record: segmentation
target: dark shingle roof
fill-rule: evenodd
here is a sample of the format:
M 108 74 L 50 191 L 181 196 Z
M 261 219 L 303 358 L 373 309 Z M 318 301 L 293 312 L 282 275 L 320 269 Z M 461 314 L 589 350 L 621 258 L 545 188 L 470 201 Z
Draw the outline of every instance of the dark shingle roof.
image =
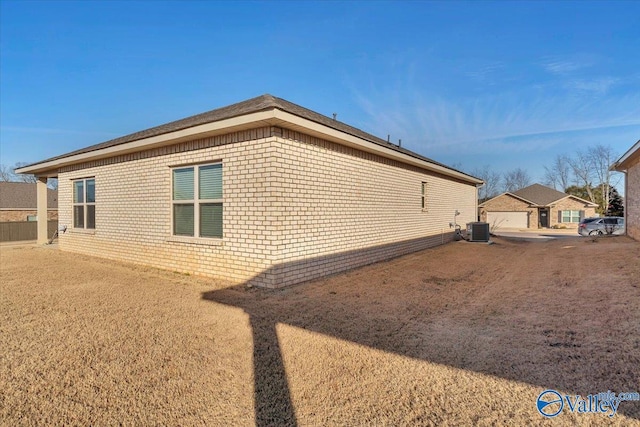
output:
M 5 209 L 30 209 L 35 210 L 37 207 L 37 188 L 35 183 L 9 182 L 0 182 L 0 208 Z M 58 204 L 57 199 L 57 190 L 47 189 L 48 200 L 47 205 L 48 208 L 57 208 Z
M 357 137 L 390 149 L 430 163 L 451 169 L 468 176 L 472 177 L 462 172 L 411 151 L 403 148 L 356 128 L 280 98 L 267 94 L 251 99 L 151 128 L 114 139 L 41 161 L 29 166 L 90 152 L 138 140 L 181 130 L 196 126 L 232 118 L 248 114 L 275 109 L 278 109 Z
M 511 193 L 514 194 L 522 198 L 541 206 L 546 206 L 556 201 L 564 198 L 568 196 L 568 194 L 561 192 L 549 187 L 537 183 Z

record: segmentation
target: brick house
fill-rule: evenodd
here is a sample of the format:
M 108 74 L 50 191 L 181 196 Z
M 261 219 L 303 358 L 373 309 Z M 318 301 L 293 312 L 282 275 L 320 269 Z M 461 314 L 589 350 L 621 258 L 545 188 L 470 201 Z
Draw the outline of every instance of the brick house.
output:
M 12 182 L 0 182 L 0 222 L 9 222 L 36 221 L 37 213 L 37 187 L 35 183 Z M 56 220 L 58 216 L 57 190 L 47 189 L 47 196 L 46 215 L 48 220 Z
M 69 228 L 59 239 L 59 249 L 154 266 L 176 271 L 219 277 L 237 282 L 266 287 L 286 286 L 447 242 L 455 237 L 450 224 L 459 210 L 458 223 L 474 222 L 477 210 L 477 187 L 482 181 L 338 121 L 276 97 L 265 95 L 85 148 L 24 167 L 19 172 L 37 174 L 43 183 L 46 177 L 59 177 L 59 223 Z
M 504 193 L 484 202 L 479 205 L 479 215 L 481 220 L 489 223 L 491 227 L 502 228 L 536 229 L 541 228 L 558 227 L 577 228 L 580 219 L 595 216 L 595 210 L 597 204 L 556 190 L 539 184 L 534 184 L 517 191 Z
M 640 141 L 639 139 L 610 169 L 625 173 L 625 216 L 626 230 L 627 234 L 637 240 L 640 240 Z

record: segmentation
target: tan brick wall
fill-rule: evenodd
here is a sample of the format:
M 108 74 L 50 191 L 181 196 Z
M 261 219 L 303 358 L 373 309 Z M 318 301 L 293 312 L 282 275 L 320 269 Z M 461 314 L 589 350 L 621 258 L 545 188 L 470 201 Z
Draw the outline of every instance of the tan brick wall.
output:
M 288 284 L 333 273 L 450 241 L 454 237 L 449 223 L 453 221 L 455 210 L 461 211 L 456 221 L 463 225 L 476 220 L 476 187 L 461 183 L 364 152 L 291 132 L 284 131 L 284 137 L 276 140 L 276 168 L 278 172 L 274 181 L 278 201 L 273 205 L 274 217 L 280 218 L 277 238 L 277 248 L 280 256 L 276 270 L 277 283 Z M 427 182 L 427 210 L 421 207 L 421 182 Z
M 560 222 L 560 212 L 566 210 L 581 210 L 585 212 L 583 217 L 587 218 L 596 216 L 595 207 L 588 207 L 585 203 L 572 198 L 565 198 L 552 206 L 550 216 L 550 224 L 552 227 L 556 226 L 560 227 L 573 228 L 577 228 L 579 223 L 564 223 Z
M 212 144 L 208 148 L 185 151 L 185 147 L 170 146 L 160 150 L 154 150 L 154 155 L 137 154 L 123 157 L 118 162 L 109 159 L 87 167 L 59 174 L 59 224 L 68 226 L 69 230 L 60 237 L 60 249 L 154 266 L 180 272 L 200 274 L 227 279 L 237 282 L 248 280 L 266 271 L 272 262 L 273 255 L 270 248 L 262 242 L 268 242 L 274 225 L 267 219 L 267 195 L 272 153 L 272 143 L 264 139 L 228 144 Z M 224 203 L 224 240 L 206 243 L 171 237 L 171 167 L 196 163 L 214 162 L 223 161 Z M 95 176 L 96 190 L 96 230 L 90 232 L 72 229 L 72 179 Z
M 640 157 L 635 163 L 629 167 L 626 176 L 626 195 L 625 193 L 626 204 L 625 215 L 626 221 L 627 234 L 637 240 L 640 240 Z
M 475 220 L 476 190 L 474 186 L 460 183 L 385 159 L 332 143 L 285 130 L 280 132 L 286 137 L 269 137 L 246 140 L 242 136 L 230 138 L 217 137 L 153 150 L 153 154 L 143 153 L 105 160 L 64 171 L 59 174 L 59 223 L 70 228 L 60 239 L 60 249 L 155 266 L 172 270 L 206 275 L 271 287 L 288 285 L 449 241 L 453 237 L 448 225 L 456 208 L 462 212 L 457 221 L 462 224 Z M 224 239 L 208 245 L 202 241 L 185 243 L 171 237 L 171 166 L 217 160 L 223 161 L 224 209 Z M 72 179 L 95 176 L 96 188 L 96 230 L 91 232 L 72 230 Z M 420 197 L 422 180 L 428 183 L 428 210 L 422 211 Z
M 515 211 L 528 213 L 528 228 L 538 228 L 538 208 L 531 208 L 529 203 L 508 194 L 503 194 L 484 203 L 484 206 L 480 208 L 480 220 L 487 222 L 487 212 L 510 212 Z
M 31 215 L 37 215 L 37 210 L 6 210 L 2 209 L 4 210 L 0 210 L 0 222 L 10 222 L 27 221 L 27 217 Z M 47 215 L 49 220 L 54 220 L 58 219 L 58 210 L 49 209 Z

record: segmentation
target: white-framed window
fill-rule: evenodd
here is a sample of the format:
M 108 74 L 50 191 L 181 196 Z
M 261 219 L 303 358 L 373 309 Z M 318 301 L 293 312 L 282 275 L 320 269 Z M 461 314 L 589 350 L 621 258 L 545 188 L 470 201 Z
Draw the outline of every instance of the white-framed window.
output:
M 424 210 L 428 209 L 427 208 L 427 184 L 426 182 L 422 182 L 421 185 L 421 208 Z
M 74 228 L 85 229 L 95 229 L 95 178 L 83 178 L 83 179 L 72 180 L 73 188 L 73 220 Z
M 222 180 L 222 163 L 208 164 L 176 167 L 172 169 L 172 234 L 176 236 L 186 236 L 208 238 L 223 238 L 223 203 Z
M 582 211 L 578 210 L 563 210 L 561 213 L 561 222 L 564 223 L 579 223 L 582 216 Z

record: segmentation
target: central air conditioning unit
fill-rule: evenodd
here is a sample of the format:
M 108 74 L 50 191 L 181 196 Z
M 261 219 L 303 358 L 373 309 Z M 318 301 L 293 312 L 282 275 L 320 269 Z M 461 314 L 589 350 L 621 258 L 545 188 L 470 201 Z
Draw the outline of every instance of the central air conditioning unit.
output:
M 472 222 L 467 224 L 467 233 L 468 241 L 473 242 L 489 242 L 490 238 L 489 223 L 483 222 Z

